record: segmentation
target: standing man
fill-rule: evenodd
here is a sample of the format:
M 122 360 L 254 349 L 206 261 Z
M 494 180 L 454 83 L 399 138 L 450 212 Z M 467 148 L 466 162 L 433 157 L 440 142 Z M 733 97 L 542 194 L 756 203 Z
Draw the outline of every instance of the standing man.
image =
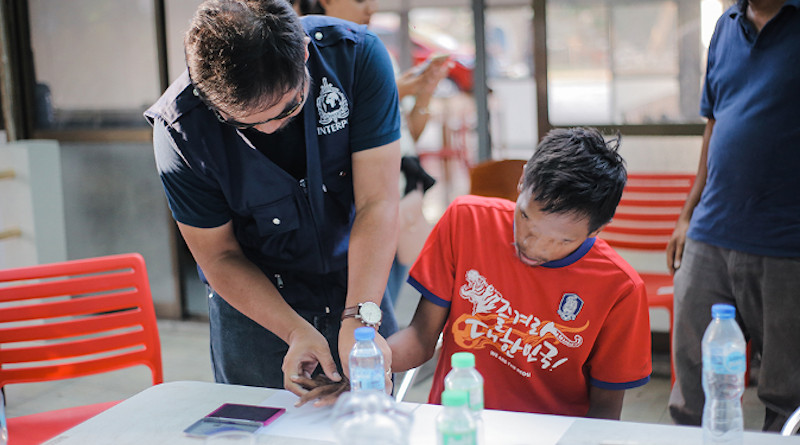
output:
M 800 403 L 800 331 L 794 329 L 800 308 L 800 174 L 800 77 L 800 0 L 742 0 L 721 15 L 710 45 L 701 111 L 707 120 L 697 178 L 667 249 L 667 264 L 675 274 L 674 358 L 676 377 L 669 402 L 672 418 L 679 424 L 700 425 L 703 407 L 701 339 L 710 319 L 710 306 L 715 303 L 730 303 L 737 307 L 737 319 L 756 354 L 762 354 L 757 395 L 767 408 L 763 430 L 779 431 L 789 415 Z
M 377 328 L 381 322 L 380 305 L 395 247 L 400 158 L 397 92 L 388 53 L 374 34 L 336 19 L 315 16 L 300 20 L 285 0 L 208 0 L 199 7 L 184 40 L 188 69 L 145 114 L 154 127 L 154 144 L 157 166 L 173 216 L 200 269 L 201 278 L 208 285 L 212 360 L 216 382 L 286 388 L 300 395 L 305 391 L 290 380 L 295 375 L 309 376 L 319 365 L 327 377 L 339 381 L 336 362 L 351 351 L 354 329 L 365 324 Z M 390 368 L 391 356 L 384 338 L 376 337 Z

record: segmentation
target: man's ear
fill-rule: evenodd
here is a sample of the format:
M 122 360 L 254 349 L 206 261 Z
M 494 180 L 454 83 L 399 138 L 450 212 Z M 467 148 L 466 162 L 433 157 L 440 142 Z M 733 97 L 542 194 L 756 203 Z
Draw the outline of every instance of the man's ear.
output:
M 588 235 L 587 238 L 592 238 L 597 236 L 609 223 L 605 223 L 607 224 L 604 224 L 596 230 Z
M 304 36 L 305 50 L 305 61 L 307 62 L 310 56 L 310 51 L 309 53 L 308 44 L 309 46 L 311 40 L 309 36 Z

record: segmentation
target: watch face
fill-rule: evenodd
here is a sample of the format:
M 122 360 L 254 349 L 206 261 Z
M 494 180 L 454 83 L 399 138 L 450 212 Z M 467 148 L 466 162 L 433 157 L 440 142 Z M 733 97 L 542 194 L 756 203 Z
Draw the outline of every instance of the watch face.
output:
M 382 313 L 378 305 L 372 302 L 366 302 L 361 305 L 359 310 L 359 314 L 362 320 L 366 324 L 376 324 L 380 322 L 382 317 Z

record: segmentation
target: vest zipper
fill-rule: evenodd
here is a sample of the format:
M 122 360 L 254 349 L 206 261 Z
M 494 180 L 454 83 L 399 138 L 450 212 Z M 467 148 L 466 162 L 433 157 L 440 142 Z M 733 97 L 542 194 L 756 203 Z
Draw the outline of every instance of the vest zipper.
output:
M 276 283 L 278 288 L 281 289 L 284 287 L 284 283 L 280 274 L 274 274 L 275 280 L 276 278 Z

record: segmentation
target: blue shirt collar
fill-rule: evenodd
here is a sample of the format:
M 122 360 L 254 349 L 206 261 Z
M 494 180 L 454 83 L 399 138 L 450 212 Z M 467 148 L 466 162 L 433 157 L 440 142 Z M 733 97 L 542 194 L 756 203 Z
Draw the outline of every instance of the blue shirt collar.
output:
M 558 268 L 568 266 L 574 263 L 583 257 L 594 245 L 596 238 L 592 237 L 586 239 L 574 252 L 561 259 L 547 262 L 540 265 L 540 267 L 553 268 Z
M 740 15 L 746 18 L 746 9 L 748 2 L 738 3 L 729 9 L 729 17 L 734 18 Z M 786 0 L 781 8 L 791 6 L 797 9 L 800 9 L 800 0 Z

